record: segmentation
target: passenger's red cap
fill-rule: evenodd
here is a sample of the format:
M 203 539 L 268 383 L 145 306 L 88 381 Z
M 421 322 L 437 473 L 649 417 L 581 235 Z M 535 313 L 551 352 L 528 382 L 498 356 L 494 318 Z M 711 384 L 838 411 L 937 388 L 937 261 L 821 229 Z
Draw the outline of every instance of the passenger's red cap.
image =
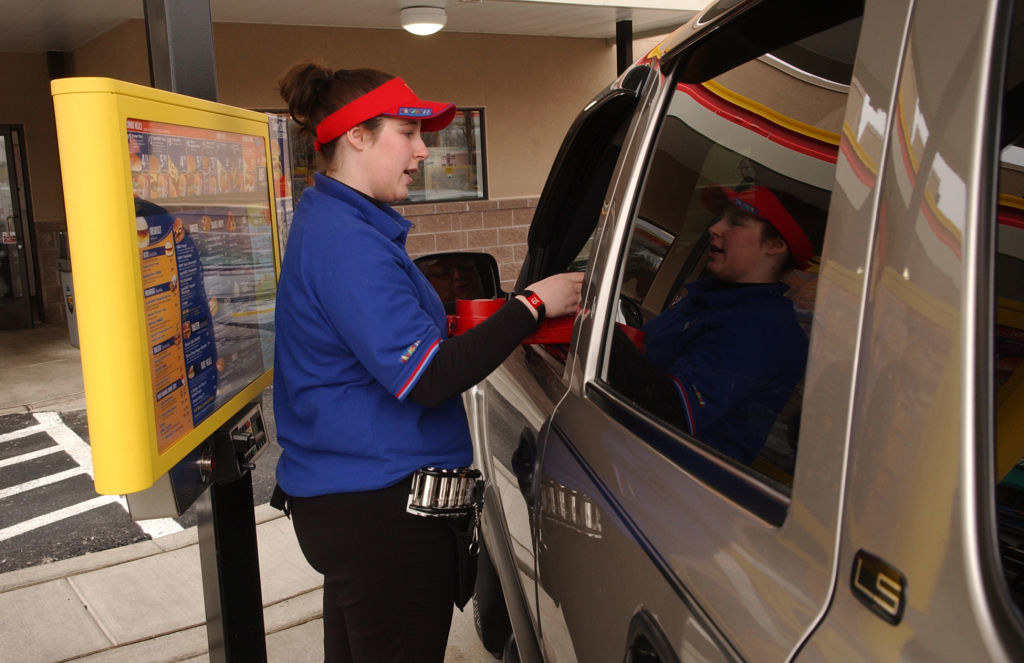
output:
M 339 137 L 353 127 L 365 121 L 381 115 L 389 117 L 421 120 L 421 132 L 432 132 L 444 129 L 452 120 L 457 110 L 453 104 L 421 100 L 401 78 L 393 78 L 342 107 L 326 117 L 316 127 L 317 138 L 314 143 L 315 149 L 320 150 L 321 146 Z
M 718 208 L 722 202 L 729 204 L 746 214 L 767 222 L 782 236 L 788 247 L 798 269 L 804 269 L 814 255 L 814 249 L 811 241 L 805 232 L 772 191 L 764 187 L 755 186 L 741 191 L 735 191 L 723 186 L 719 186 L 704 190 L 702 200 L 707 207 L 714 209 Z M 725 198 L 716 204 L 715 195 Z

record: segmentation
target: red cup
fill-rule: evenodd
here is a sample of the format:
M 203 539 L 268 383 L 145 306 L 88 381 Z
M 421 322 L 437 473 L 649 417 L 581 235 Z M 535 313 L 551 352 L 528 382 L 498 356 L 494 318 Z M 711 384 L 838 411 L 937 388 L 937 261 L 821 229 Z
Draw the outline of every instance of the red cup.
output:
M 481 299 L 471 300 L 457 299 L 453 335 L 459 335 L 481 323 L 505 304 L 505 299 Z

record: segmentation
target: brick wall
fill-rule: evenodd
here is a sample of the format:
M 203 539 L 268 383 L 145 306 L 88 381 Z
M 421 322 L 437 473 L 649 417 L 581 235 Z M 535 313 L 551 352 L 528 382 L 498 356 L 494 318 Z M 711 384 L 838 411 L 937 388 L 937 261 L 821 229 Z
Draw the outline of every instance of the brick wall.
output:
M 415 226 L 408 237 L 407 250 L 412 258 L 431 253 L 454 251 L 475 251 L 489 253 L 498 261 L 503 290 L 511 290 L 526 254 L 527 233 L 538 201 L 537 197 L 478 201 L 407 205 L 396 207 L 397 211 L 410 220 Z
M 511 290 L 517 277 L 526 253 L 526 238 L 537 202 L 537 197 L 478 201 L 420 204 L 395 207 L 397 211 L 405 216 L 415 225 L 408 239 L 407 248 L 412 258 L 431 253 L 453 251 L 478 251 L 492 254 L 497 260 L 504 290 Z M 37 223 L 35 227 L 40 277 L 39 291 L 42 296 L 43 322 L 59 322 L 65 319 L 62 291 L 56 266 L 59 246 L 58 233 L 65 230 L 64 223 Z

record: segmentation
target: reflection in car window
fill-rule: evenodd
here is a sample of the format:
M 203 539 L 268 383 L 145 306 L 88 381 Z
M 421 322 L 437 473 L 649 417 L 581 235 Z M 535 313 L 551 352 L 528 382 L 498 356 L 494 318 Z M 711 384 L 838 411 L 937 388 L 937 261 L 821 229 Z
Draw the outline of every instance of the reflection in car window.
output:
M 1018 606 L 1024 606 L 1024 487 L 1024 432 L 1018 429 L 1020 413 L 1024 410 L 1024 335 L 1024 200 L 1019 194 L 1024 188 L 1024 149 L 1020 146 L 1009 146 L 1002 154 L 995 271 L 994 384 L 996 403 L 996 454 L 998 519 L 1000 544 L 1004 568 L 1012 595 Z
M 758 114 L 758 70 L 766 64 L 753 60 L 704 85 L 679 84 L 668 105 L 620 271 L 619 308 L 607 369 L 608 384 L 638 407 L 732 461 L 751 467 L 784 487 L 790 487 L 796 454 L 800 404 L 820 251 L 834 170 L 838 132 L 846 92 L 816 91 L 833 106 L 818 113 L 836 124 L 812 127 L 796 120 L 773 122 Z
M 447 308 L 459 299 L 469 300 L 494 297 L 498 295 L 486 287 L 483 273 L 487 271 L 487 264 L 474 254 L 462 253 L 452 253 L 427 256 L 417 260 L 416 264 L 434 288 L 442 302 Z
M 1019 38 L 1023 18 L 1018 10 L 1011 34 L 1003 102 L 1000 143 L 1001 151 L 995 237 L 993 349 L 994 354 L 992 378 L 995 400 L 996 515 L 1000 555 L 1006 580 L 1013 600 L 1019 609 L 1024 609 L 1024 433 L 1021 429 L 1024 422 L 1024 318 L 1024 72 L 1023 41 Z

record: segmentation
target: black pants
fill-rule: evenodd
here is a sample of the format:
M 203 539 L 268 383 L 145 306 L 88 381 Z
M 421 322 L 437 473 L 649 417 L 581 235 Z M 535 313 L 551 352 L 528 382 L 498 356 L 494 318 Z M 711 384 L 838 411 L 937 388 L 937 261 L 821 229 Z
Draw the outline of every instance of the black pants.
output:
M 387 662 L 442 663 L 452 618 L 456 564 L 453 532 L 443 519 L 417 516 L 404 512 L 411 482 L 407 480 L 383 490 L 291 499 L 293 523 L 301 549 L 312 567 L 325 576 L 323 604 L 325 663 Z

